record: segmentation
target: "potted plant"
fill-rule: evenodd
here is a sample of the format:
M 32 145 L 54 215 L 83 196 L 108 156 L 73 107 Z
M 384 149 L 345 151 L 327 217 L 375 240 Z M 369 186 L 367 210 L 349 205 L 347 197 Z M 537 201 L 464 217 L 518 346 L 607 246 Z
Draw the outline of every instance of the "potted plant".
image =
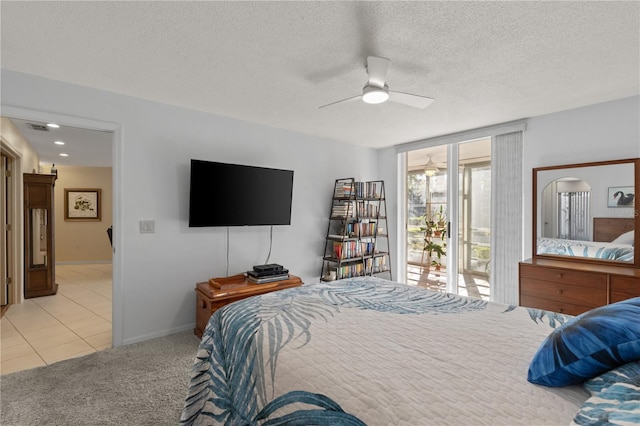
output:
M 432 265 L 438 270 L 441 268 L 441 262 L 442 256 L 446 255 L 446 242 L 439 243 L 433 241 L 429 241 L 425 243 L 424 250 L 427 252 L 430 263 Z M 434 253 L 435 255 L 436 258 L 434 258 Z
M 427 255 L 427 270 L 434 265 L 436 269 L 440 269 L 442 256 L 446 255 L 446 238 L 447 230 L 446 213 L 442 205 L 440 208 L 428 212 L 424 217 L 424 224 L 421 228 L 424 234 L 423 258 L 421 262 L 424 266 L 424 256 Z
M 443 205 L 440 205 L 438 210 L 434 210 L 433 215 L 432 215 L 438 227 L 445 229 L 447 222 L 447 216 L 446 212 L 443 207 Z

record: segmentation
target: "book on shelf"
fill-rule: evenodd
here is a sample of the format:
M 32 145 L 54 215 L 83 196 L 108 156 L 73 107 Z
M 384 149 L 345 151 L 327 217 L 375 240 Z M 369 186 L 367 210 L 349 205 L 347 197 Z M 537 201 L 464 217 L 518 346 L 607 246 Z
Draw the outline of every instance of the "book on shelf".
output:
M 342 183 L 344 184 L 340 184 L 336 185 L 334 193 L 334 197 L 337 198 L 347 198 L 351 197 L 353 193 L 353 189 L 351 183 Z
M 361 198 L 365 198 L 378 199 L 382 198 L 379 191 L 378 182 L 355 182 L 356 197 Z
M 345 241 L 343 242 L 334 242 L 333 246 L 333 250 L 334 256 L 338 259 L 350 259 L 362 256 L 365 249 L 373 249 L 373 243 L 364 243 L 356 241 Z
M 267 283 L 278 281 L 286 280 L 289 279 L 289 275 L 290 274 L 287 273 L 283 274 L 275 275 L 260 277 L 254 277 L 250 275 L 247 276 L 247 280 L 250 282 L 258 284 Z
M 349 215 L 352 210 L 350 203 L 339 203 L 337 202 L 333 204 L 331 214 L 332 217 L 345 217 Z

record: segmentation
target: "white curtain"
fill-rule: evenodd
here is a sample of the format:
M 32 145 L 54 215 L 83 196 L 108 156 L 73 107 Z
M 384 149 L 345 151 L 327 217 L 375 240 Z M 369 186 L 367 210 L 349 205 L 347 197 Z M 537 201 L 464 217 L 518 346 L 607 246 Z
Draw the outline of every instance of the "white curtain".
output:
M 518 305 L 518 264 L 522 258 L 523 252 L 523 202 L 522 149 L 523 133 L 519 131 L 511 133 L 492 136 L 492 159 L 491 256 L 490 272 L 491 300 L 501 303 Z

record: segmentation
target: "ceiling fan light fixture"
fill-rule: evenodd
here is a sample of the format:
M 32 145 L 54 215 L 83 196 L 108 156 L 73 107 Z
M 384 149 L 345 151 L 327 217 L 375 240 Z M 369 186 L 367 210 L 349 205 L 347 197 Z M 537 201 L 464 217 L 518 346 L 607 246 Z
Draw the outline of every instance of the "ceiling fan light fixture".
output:
M 382 88 L 368 85 L 363 88 L 362 100 L 366 103 L 371 104 L 377 104 L 382 103 L 388 100 L 389 98 L 388 88 L 386 86 Z
M 432 162 L 431 155 L 429 155 L 429 161 L 425 164 L 424 168 L 424 172 L 427 177 L 432 177 L 440 171 L 434 163 Z

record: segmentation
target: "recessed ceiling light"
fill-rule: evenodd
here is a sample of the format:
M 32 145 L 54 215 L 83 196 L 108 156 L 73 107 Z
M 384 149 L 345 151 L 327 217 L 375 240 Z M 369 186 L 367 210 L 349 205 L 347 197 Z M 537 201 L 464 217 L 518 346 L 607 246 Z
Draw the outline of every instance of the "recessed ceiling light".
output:
M 54 141 L 54 144 L 61 145 L 65 145 L 65 142 L 61 141 Z
M 48 122 L 47 127 L 52 128 L 58 128 L 61 127 L 57 124 L 53 123 L 49 123 Z
M 68 154 L 64 153 L 63 153 L 58 154 L 62 157 L 68 157 Z

